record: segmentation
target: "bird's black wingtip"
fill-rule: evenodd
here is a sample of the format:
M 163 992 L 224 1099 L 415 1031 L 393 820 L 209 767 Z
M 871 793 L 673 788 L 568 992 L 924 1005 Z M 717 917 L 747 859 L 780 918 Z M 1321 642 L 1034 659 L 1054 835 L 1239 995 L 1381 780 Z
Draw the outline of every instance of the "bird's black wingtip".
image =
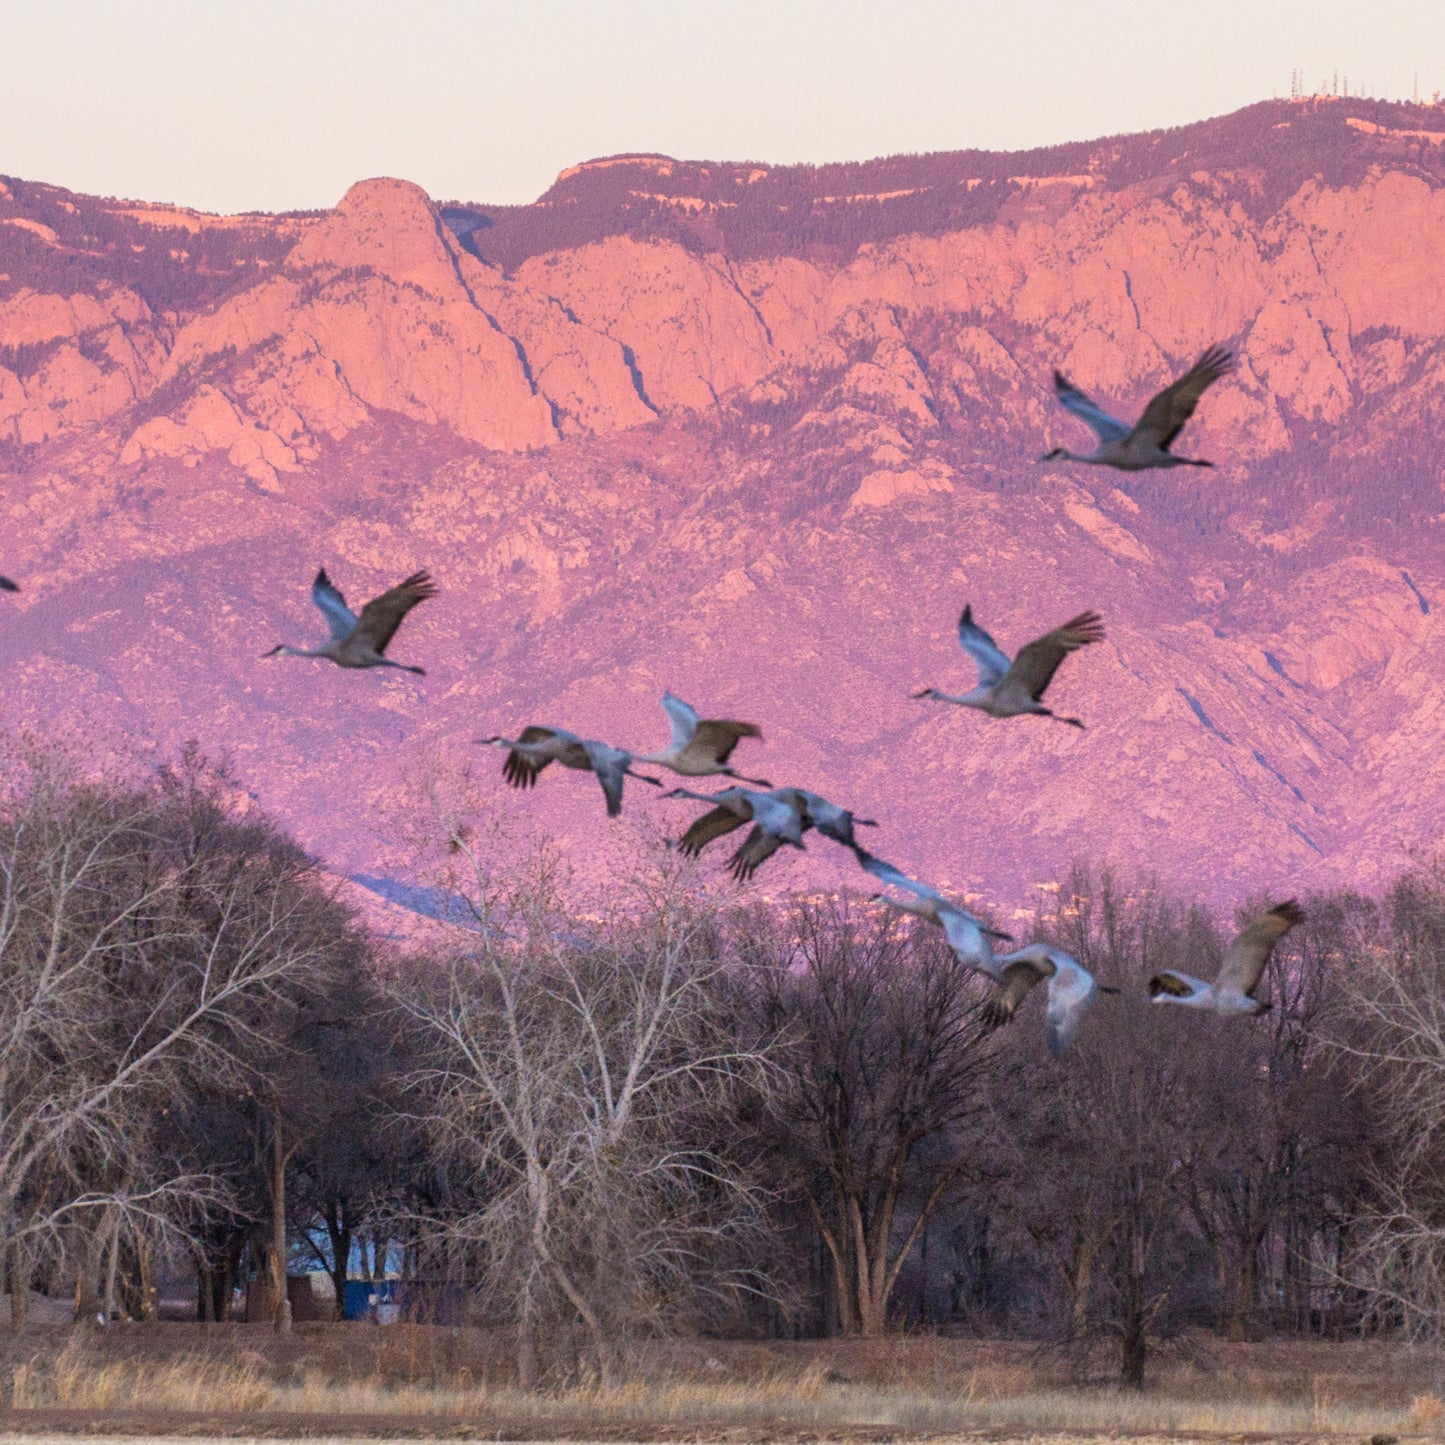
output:
M 7 577 L 0 576 L 0 590 L 15 592 L 20 590 L 18 584 Z
M 332 585 L 324 566 L 319 568 L 313 582 L 313 587 L 320 587 Z
M 965 604 L 959 619 L 959 627 L 971 625 L 972 621 L 971 602 Z

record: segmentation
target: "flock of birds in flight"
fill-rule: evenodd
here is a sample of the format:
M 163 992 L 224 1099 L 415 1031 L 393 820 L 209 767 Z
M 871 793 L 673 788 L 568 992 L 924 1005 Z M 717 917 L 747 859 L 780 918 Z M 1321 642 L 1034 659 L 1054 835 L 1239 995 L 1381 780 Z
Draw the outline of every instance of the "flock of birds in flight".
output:
M 1067 1051 L 1096 995 L 1119 991 L 1100 984 L 1075 957 L 1042 940 L 1005 954 L 994 953 L 993 940 L 1012 940 L 925 882 L 912 878 L 858 844 L 855 829 L 879 825 L 802 788 L 773 786 L 767 779 L 742 776 L 728 762 L 740 740 L 762 736 L 754 723 L 701 717 L 691 706 L 668 691 L 661 702 L 672 729 L 669 747 L 641 755 L 552 726 L 529 725 L 515 739 L 498 735 L 476 740 L 506 750 L 502 776 L 512 788 L 530 789 L 550 764 L 596 775 L 610 816 L 619 815 L 627 776 L 662 788 L 662 780 L 633 767 L 638 763 L 667 769 L 685 778 L 728 777 L 733 785 L 713 794 L 676 787 L 661 795 L 708 804 L 675 845 L 694 858 L 715 840 L 752 824 L 727 866 L 744 883 L 783 845 L 803 849 L 803 835 L 811 830 L 850 850 L 863 870 L 908 898 L 874 893 L 874 899 L 940 928 L 959 961 L 995 985 L 981 1013 L 986 1025 L 1007 1023 L 1034 987 L 1046 982 L 1046 1040 L 1055 1058 Z M 1056 715 L 1041 699 L 1066 656 L 1104 638 L 1101 615 L 1087 610 L 1007 656 L 964 606 L 957 637 L 977 669 L 977 685 L 958 695 L 927 688 L 912 696 L 979 710 L 995 720 L 1037 715 L 1083 729 L 1081 719 Z M 1234 367 L 1228 350 L 1213 345 L 1187 372 L 1155 396 L 1132 428 L 1108 414 L 1057 370 L 1052 377 L 1060 404 L 1095 430 L 1100 444 L 1087 456 L 1056 447 L 1039 461 L 1068 460 L 1129 471 L 1214 464 L 1176 456 L 1169 448 L 1208 387 Z M 424 669 L 387 658 L 386 649 L 411 608 L 437 594 L 427 572 L 416 572 L 354 613 L 322 567 L 312 585 L 312 600 L 328 622 L 330 637 L 320 648 L 300 648 L 281 643 L 264 655 L 321 658 L 352 669 L 390 667 L 424 675 Z M 1152 1002 L 1208 1010 L 1221 1015 L 1259 1015 L 1270 1007 L 1256 996 L 1273 947 L 1305 916 L 1293 899 L 1262 912 L 1234 937 L 1213 982 L 1168 969 L 1149 978 Z M 0 589 L 18 591 L 16 583 L 0 576 Z

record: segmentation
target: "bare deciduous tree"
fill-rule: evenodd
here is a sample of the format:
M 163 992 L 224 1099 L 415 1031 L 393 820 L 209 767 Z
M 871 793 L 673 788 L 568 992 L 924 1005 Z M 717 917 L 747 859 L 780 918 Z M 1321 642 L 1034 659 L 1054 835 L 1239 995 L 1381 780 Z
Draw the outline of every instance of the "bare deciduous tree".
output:
M 95 775 L 62 750 L 24 741 L 11 747 L 0 804 L 0 1214 L 18 1323 L 35 1252 L 78 1238 L 79 1309 L 99 1312 L 100 1261 L 116 1259 L 120 1240 L 159 1220 L 163 1203 L 175 1222 L 215 1200 L 216 1187 L 204 1171 L 173 1167 L 166 1149 L 154 1147 L 164 1109 L 194 1081 L 242 1077 L 242 1055 L 263 1050 L 275 1007 L 327 964 L 334 940 L 317 922 L 318 898 L 309 860 L 261 817 L 240 818 L 227 802 L 227 782 L 190 756 L 177 772 L 131 778 Z
M 940 1201 L 970 1165 L 950 1136 L 981 1110 L 980 1084 L 990 1057 L 976 1013 L 981 990 L 950 948 L 931 932 L 903 927 L 891 914 L 858 911 L 856 904 L 800 904 L 782 921 L 754 914 L 740 944 L 748 956 L 753 1007 L 759 1033 L 771 1038 L 776 1083 L 771 1095 L 775 1166 L 806 1202 L 832 1264 L 832 1297 L 837 1327 L 845 1333 L 877 1334 L 886 1327 L 889 1301 L 903 1264 Z
M 1332 1044 L 1359 1069 L 1359 1085 L 1371 1114 L 1375 1143 L 1369 1159 L 1369 1191 L 1357 1203 L 1352 1224 L 1353 1254 L 1340 1270 L 1345 1280 L 1365 1291 L 1379 1320 L 1403 1326 L 1412 1337 L 1433 1340 L 1445 1337 L 1445 875 L 1437 864 L 1417 869 L 1394 886 L 1382 909 L 1356 907 L 1337 920 L 1335 960 L 1346 1001 L 1336 1020 Z
M 707 1317 L 708 1308 L 764 1286 L 765 1203 L 739 1150 L 734 1114 L 763 1067 L 757 1055 L 739 1040 L 729 1018 L 713 912 L 689 886 L 690 871 L 667 859 L 606 919 L 585 923 L 560 908 L 546 865 L 536 864 L 524 892 L 505 892 L 469 838 L 454 829 L 455 856 L 465 868 L 467 908 L 478 930 L 465 947 L 434 965 L 399 969 L 393 996 L 418 1030 L 415 1113 L 447 1175 L 447 1203 L 431 1233 L 499 1306 L 516 1333 L 519 1376 L 530 1385 L 543 1341 L 579 1321 L 603 1379 L 612 1378 L 616 1345 L 629 1334 Z

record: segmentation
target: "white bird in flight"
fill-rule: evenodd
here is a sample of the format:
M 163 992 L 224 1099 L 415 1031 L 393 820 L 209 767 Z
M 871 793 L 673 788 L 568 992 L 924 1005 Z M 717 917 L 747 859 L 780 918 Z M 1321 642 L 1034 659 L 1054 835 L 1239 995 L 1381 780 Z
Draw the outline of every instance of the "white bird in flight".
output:
M 312 600 L 328 621 L 331 636 L 327 643 L 316 649 L 300 649 L 282 642 L 262 657 L 284 655 L 326 659 L 345 668 L 391 667 L 425 676 L 423 667 L 400 664 L 384 656 L 385 650 L 406 615 L 415 605 L 436 595 L 436 589 L 426 571 L 416 572 L 394 587 L 365 604 L 359 617 L 350 611 L 340 590 L 330 581 L 323 566 L 312 583 Z
M 661 780 L 634 771 L 632 754 L 595 739 L 584 739 L 570 732 L 538 725 L 528 725 L 516 740 L 497 735 L 474 740 L 481 744 L 500 747 L 509 751 L 502 772 L 508 785 L 520 789 L 533 788 L 539 774 L 553 761 L 573 770 L 594 772 L 606 799 L 608 817 L 616 817 L 621 811 L 625 776 L 632 776 L 661 787 Z
M 882 881 L 915 895 L 919 902 L 905 902 L 879 894 L 873 897 L 895 909 L 912 914 L 940 927 L 957 958 L 968 967 L 1002 984 L 1003 977 L 989 941 L 990 937 L 1008 940 L 1011 935 L 992 928 L 970 912 L 946 898 L 932 886 L 911 878 L 892 865 L 855 845 L 854 851 L 860 866 Z
M 1211 384 L 1234 369 L 1234 356 L 1225 348 L 1216 344 L 1204 352 L 1194 366 L 1153 398 L 1132 428 L 1103 410 L 1058 370 L 1053 373 L 1056 396 L 1066 409 L 1089 425 L 1100 439 L 1093 454 L 1076 454 L 1061 446 L 1050 450 L 1039 461 L 1067 460 L 1131 471 L 1184 466 L 1213 467 L 1213 462 L 1176 456 L 1168 449 L 1194 411 L 1201 396 Z
M 1061 716 L 1042 704 L 1040 699 L 1067 654 L 1103 639 L 1104 632 L 1101 615 L 1087 610 L 1023 647 L 1012 661 L 999 648 L 992 637 L 972 620 L 971 605 L 966 605 L 958 623 L 958 639 L 978 667 L 979 684 L 963 695 L 949 695 L 929 686 L 913 694 L 915 699 L 926 698 L 977 709 L 994 718 L 1034 715 L 1052 718 L 1080 729 L 1085 726 L 1079 718 Z
M 1007 1024 L 1031 989 L 1047 979 L 1046 1036 L 1049 1053 L 1056 1058 L 1062 1057 L 1071 1046 L 1083 1017 L 1099 992 L 1117 994 L 1117 988 L 1097 984 L 1092 974 L 1068 953 L 1045 943 L 1037 942 L 995 960 L 1001 979 L 982 1010 L 983 1021 L 992 1028 Z
M 1304 920 L 1305 914 L 1292 898 L 1272 907 L 1243 928 L 1230 943 L 1218 974 L 1211 984 L 1178 970 L 1165 970 L 1150 978 L 1148 987 L 1153 1002 L 1203 1009 L 1225 1015 L 1257 1015 L 1269 1010 L 1270 1005 L 1254 997 L 1274 947 L 1291 929 Z
M 767 779 L 745 777 L 728 765 L 728 759 L 741 738 L 761 738 L 761 731 L 755 724 L 728 719 L 700 719 L 695 709 L 669 691 L 662 696 L 661 704 L 669 719 L 672 734 L 670 746 L 662 752 L 636 756 L 636 761 L 665 767 L 681 775 L 691 777 L 721 775 L 769 789 L 772 784 Z

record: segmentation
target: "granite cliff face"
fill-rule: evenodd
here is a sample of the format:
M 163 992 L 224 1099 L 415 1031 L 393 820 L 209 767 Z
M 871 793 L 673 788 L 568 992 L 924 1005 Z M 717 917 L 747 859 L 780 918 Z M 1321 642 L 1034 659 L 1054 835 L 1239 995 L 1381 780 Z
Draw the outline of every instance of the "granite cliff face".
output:
M 439 204 L 403 180 L 361 181 L 327 214 L 225 218 L 83 197 L 7 178 L 0 190 L 0 567 L 26 584 L 0 621 L 4 716 L 113 727 L 168 747 L 189 736 L 232 753 L 247 784 L 340 871 L 395 872 L 414 779 L 475 761 L 485 798 L 517 811 L 472 737 L 546 719 L 645 749 L 662 745 L 661 690 L 765 726 L 747 768 L 823 791 L 879 819 L 878 852 L 1012 908 L 1077 857 L 1110 858 L 1214 899 L 1349 881 L 1375 886 L 1434 843 L 1445 791 L 1444 678 L 1445 116 L 1433 109 L 1340 102 L 1267 105 L 1194 128 L 1015 156 L 919 157 L 809 171 L 622 157 L 574 168 L 529 209 Z M 1240 371 L 1212 391 L 1182 440 L 1219 471 L 1134 476 L 1034 464 L 1047 445 L 1087 440 L 1047 387 L 1056 364 L 1124 415 L 1212 340 L 1236 346 Z M 1088 605 L 1105 612 L 1110 636 L 1060 673 L 1057 704 L 1090 720 L 1086 733 L 1023 720 L 1008 726 L 908 698 L 924 682 L 960 691 L 972 678 L 951 629 L 965 597 L 1009 648 Z M 429 668 L 425 681 L 256 661 L 275 640 L 320 636 L 305 586 L 321 560 L 355 601 L 423 565 L 445 590 L 410 618 L 392 650 Z M 605 820 L 588 780 L 548 776 L 524 807 L 593 869 L 626 852 L 632 833 Z M 848 880 L 852 865 L 819 846 L 764 875 L 768 891 Z M 688 814 L 648 799 L 638 812 L 669 828 Z

